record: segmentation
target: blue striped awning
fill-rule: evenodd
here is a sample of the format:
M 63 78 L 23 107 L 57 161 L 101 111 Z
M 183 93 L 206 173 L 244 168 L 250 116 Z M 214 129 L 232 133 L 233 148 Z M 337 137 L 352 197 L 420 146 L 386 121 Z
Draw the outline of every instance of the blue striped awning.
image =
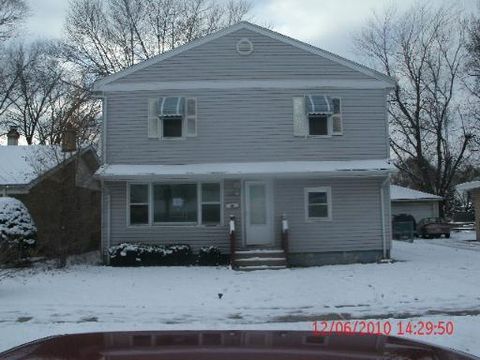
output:
M 307 114 L 333 114 L 334 110 L 333 101 L 329 96 L 319 95 L 306 95 L 305 100 L 306 110 Z
M 158 115 L 162 117 L 173 116 L 184 116 L 185 101 L 184 97 L 163 97 L 159 99 L 158 106 Z

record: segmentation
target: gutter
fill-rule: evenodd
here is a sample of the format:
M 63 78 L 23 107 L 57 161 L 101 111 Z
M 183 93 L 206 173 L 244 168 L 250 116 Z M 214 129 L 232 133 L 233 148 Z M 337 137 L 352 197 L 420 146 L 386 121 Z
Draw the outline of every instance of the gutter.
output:
M 385 213 L 385 204 L 384 200 L 385 196 L 384 193 L 385 187 L 389 181 L 391 177 L 387 176 L 380 186 L 380 194 L 381 218 L 382 240 L 382 255 L 384 260 L 389 258 L 389 255 L 387 249 L 387 236 L 386 232 Z

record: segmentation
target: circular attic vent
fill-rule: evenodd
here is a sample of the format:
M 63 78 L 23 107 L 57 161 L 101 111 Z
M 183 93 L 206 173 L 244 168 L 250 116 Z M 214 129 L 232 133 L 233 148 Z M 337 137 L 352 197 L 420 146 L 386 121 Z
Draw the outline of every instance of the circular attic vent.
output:
M 239 40 L 236 45 L 237 52 L 241 55 L 250 55 L 253 51 L 253 45 L 251 41 L 247 38 L 243 38 Z

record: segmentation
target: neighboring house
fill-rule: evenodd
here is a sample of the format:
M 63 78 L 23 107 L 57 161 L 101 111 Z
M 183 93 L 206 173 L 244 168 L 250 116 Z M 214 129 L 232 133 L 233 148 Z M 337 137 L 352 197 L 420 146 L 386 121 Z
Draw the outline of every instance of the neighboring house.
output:
M 100 188 L 96 180 L 92 176 L 99 167 L 99 160 L 94 149 L 90 146 L 77 151 L 71 147 L 66 151 L 62 151 L 62 146 L 35 145 L 25 146 L 18 146 L 18 133 L 14 128 L 9 133 L 7 146 L 0 146 L 0 196 L 7 196 L 14 197 L 22 201 L 27 207 L 37 227 L 38 233 L 38 249 L 41 254 L 55 256 L 59 246 L 58 242 L 64 234 L 69 234 L 69 241 L 66 247 L 67 251 L 75 253 L 90 250 L 98 249 L 100 242 Z M 65 216 L 68 229 L 62 230 L 62 216 Z
M 441 197 L 436 195 L 415 190 L 395 185 L 391 185 L 390 189 L 391 207 L 391 215 L 406 214 L 412 215 L 417 223 L 423 218 L 432 217 L 439 217 L 439 203 L 444 199 Z
M 235 216 L 236 249 L 250 252 L 236 253 L 237 265 L 265 265 L 270 261 L 256 262 L 266 249 L 280 249 L 267 255 L 281 261 L 285 255 L 281 248 L 282 216 L 287 219 L 289 230 L 288 262 L 292 265 L 312 265 L 376 260 L 388 257 L 391 245 L 389 175 L 394 169 L 389 160 L 389 149 L 386 98 L 395 82 L 389 77 L 328 52 L 247 22 L 242 22 L 102 79 L 95 84 L 96 93 L 103 99 L 103 164 L 97 173 L 103 184 L 102 234 L 104 255 L 109 246 L 121 243 L 190 244 L 195 252 L 202 246 L 216 246 L 229 253 L 229 217 Z
M 460 184 L 456 186 L 457 191 L 464 192 L 468 192 L 471 196 L 473 201 L 475 216 L 476 241 L 480 241 L 480 181 L 476 180 L 478 181 L 473 181 Z

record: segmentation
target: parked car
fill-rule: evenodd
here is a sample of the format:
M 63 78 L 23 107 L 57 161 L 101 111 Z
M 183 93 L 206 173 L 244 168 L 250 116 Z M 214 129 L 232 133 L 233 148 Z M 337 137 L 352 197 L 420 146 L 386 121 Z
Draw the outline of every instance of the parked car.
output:
M 443 219 L 436 217 L 429 218 L 424 218 L 420 220 L 417 226 L 417 233 L 419 237 L 426 238 L 440 238 L 443 234 L 446 238 L 450 238 L 450 227 L 448 223 Z

